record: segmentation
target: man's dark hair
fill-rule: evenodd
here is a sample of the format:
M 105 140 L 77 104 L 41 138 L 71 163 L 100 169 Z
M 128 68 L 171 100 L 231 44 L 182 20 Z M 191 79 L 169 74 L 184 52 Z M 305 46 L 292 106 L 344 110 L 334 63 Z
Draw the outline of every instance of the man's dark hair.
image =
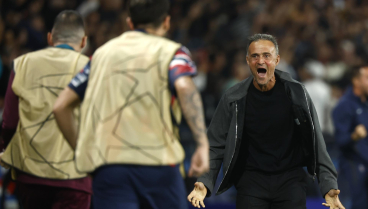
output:
M 130 0 L 129 5 L 129 14 L 134 25 L 137 28 L 141 26 L 151 25 L 155 28 L 159 27 L 167 16 L 169 12 L 170 5 L 168 0 Z
M 56 43 L 56 42 L 67 43 L 79 43 L 85 34 L 84 28 L 84 24 L 82 16 L 77 12 L 72 10 L 65 10 L 60 13 L 57 16 L 54 23 L 52 31 L 53 42 Z
M 279 50 L 277 40 L 274 36 L 267 34 L 255 34 L 251 36 L 248 39 L 247 52 L 247 56 L 248 54 L 249 47 L 252 42 L 255 42 L 261 40 L 266 40 L 270 41 L 274 44 L 276 52 L 276 56 L 277 55 L 279 54 Z

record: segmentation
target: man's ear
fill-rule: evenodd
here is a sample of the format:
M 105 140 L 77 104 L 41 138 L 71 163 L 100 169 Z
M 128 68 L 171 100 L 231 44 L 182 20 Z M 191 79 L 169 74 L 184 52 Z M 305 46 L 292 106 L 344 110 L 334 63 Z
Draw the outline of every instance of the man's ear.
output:
M 171 16 L 169 15 L 168 14 L 164 20 L 163 25 L 165 30 L 168 31 L 170 30 L 171 25 L 170 20 L 171 22 Z
M 133 23 L 131 19 L 132 18 L 128 16 L 126 19 L 126 22 L 130 30 L 134 30 L 135 28 Z
M 277 55 L 276 62 L 276 67 L 279 63 L 281 58 L 280 55 Z
M 82 39 L 80 47 L 82 50 L 87 44 L 88 37 L 86 36 L 85 35 Z
M 54 45 L 52 35 L 52 33 L 48 32 L 47 37 L 47 41 L 49 46 L 53 46 Z

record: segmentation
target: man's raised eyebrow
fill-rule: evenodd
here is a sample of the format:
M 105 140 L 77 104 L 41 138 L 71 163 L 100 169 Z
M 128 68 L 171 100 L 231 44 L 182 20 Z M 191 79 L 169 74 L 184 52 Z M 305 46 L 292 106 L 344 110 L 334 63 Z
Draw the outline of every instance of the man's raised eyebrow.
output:
M 254 53 L 250 54 L 251 56 L 258 55 L 260 54 L 258 53 Z
M 259 55 L 261 54 L 266 55 L 270 55 L 273 53 L 267 52 L 264 52 L 260 53 L 254 53 L 250 54 L 250 56 Z

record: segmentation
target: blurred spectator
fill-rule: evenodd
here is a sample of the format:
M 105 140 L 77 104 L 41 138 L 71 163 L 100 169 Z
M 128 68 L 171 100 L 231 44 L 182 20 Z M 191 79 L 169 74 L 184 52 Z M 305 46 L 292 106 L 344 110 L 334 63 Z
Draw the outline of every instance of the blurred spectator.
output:
M 349 88 L 339 102 L 333 113 L 333 118 L 336 129 L 335 132 L 336 141 L 341 151 L 340 166 L 341 177 L 347 180 L 348 184 L 349 184 L 353 209 L 364 208 L 368 208 L 368 187 L 367 183 L 368 179 L 368 139 L 367 135 L 368 121 L 368 67 L 357 67 L 352 70 L 352 87 Z
M 316 109 L 319 120 L 320 125 L 322 132 L 325 132 L 326 118 L 330 116 L 329 112 L 326 111 L 331 97 L 331 92 L 330 87 L 323 79 L 325 72 L 325 68 L 323 64 L 319 61 L 311 60 L 306 63 L 300 73 L 300 77 L 312 100 Z

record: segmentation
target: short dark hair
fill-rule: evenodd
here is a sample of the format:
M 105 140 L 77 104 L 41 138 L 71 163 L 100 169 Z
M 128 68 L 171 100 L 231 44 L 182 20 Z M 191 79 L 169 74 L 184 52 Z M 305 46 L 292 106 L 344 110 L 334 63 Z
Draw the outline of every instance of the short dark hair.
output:
M 52 33 L 53 41 L 55 42 L 70 43 L 79 43 L 85 34 L 84 26 L 84 22 L 82 17 L 78 12 L 71 10 L 64 10 L 58 14 L 56 18 L 53 26 Z
M 279 54 L 279 50 L 277 40 L 275 37 L 269 34 L 255 34 L 253 35 L 248 38 L 247 53 L 248 54 L 249 47 L 252 42 L 255 42 L 261 40 L 266 40 L 270 41 L 274 44 L 277 56 Z
M 129 14 L 132 21 L 135 27 L 138 27 L 144 25 L 151 25 L 155 28 L 159 27 L 162 23 L 169 13 L 170 5 L 168 0 L 130 0 L 129 5 Z

